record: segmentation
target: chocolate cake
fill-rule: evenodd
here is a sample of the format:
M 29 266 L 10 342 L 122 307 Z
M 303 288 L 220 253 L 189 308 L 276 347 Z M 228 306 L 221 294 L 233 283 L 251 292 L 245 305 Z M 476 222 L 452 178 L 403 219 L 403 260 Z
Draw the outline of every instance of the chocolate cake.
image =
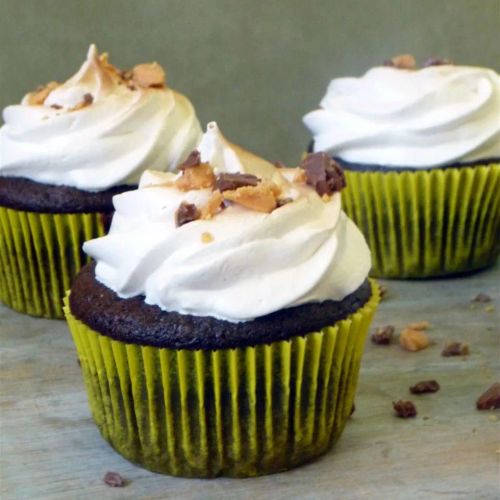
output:
M 136 186 L 119 185 L 103 191 L 93 192 L 67 186 L 59 186 L 48 184 L 43 184 L 26 178 L 16 177 L 0 176 L 0 206 L 13 209 L 41 213 L 92 213 L 97 212 L 108 213 L 113 211 L 112 196 L 134 188 Z
M 143 295 L 127 299 L 120 298 L 116 293 L 95 279 L 95 263 L 90 263 L 83 268 L 73 282 L 70 298 L 70 309 L 72 314 L 94 330 L 113 339 L 128 343 L 175 349 L 216 349 L 244 347 L 284 340 L 316 331 L 343 319 L 362 307 L 370 298 L 372 291 L 367 279 L 359 288 L 340 301 L 329 300 L 319 303 L 310 303 L 277 311 L 250 321 L 236 323 L 205 316 L 196 316 L 164 311 L 157 306 L 145 304 Z
M 453 169 L 487 165 L 500 162 L 500 157 L 493 157 L 474 161 L 462 162 L 455 162 L 437 167 L 431 167 L 427 168 L 406 166 L 390 166 L 377 164 L 373 164 L 350 162 L 334 155 L 333 158 L 344 170 L 362 172 L 380 172 L 384 173 L 389 172 L 414 172 Z M 307 151 L 309 153 L 314 153 L 314 141 L 312 141 L 308 144 Z

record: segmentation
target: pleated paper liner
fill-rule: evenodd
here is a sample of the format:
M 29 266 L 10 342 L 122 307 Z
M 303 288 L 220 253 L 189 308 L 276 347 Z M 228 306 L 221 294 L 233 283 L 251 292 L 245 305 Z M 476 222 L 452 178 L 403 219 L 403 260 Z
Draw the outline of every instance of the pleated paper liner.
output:
M 72 279 L 88 259 L 81 249 L 83 242 L 105 234 L 100 214 L 48 214 L 23 211 L 0 207 L 0 300 L 13 309 L 19 312 L 46 318 L 63 318 L 62 301 L 66 290 L 70 287 Z
M 93 417 L 103 437 L 124 457 L 153 471 L 179 476 L 195 477 L 234 476 L 238 477 L 253 476 L 285 470 L 309 461 L 328 450 L 341 433 L 352 409 L 365 337 L 379 299 L 377 286 L 372 282 L 373 296 L 360 310 L 330 327 L 285 341 L 245 348 L 213 350 L 177 350 L 129 344 L 113 340 L 94 331 L 71 315 L 66 297 L 65 313 L 78 352 Z
M 361 172 L 345 170 L 347 188 L 342 191 L 343 208 L 363 232 L 372 252 L 373 266 L 372 275 L 378 277 L 393 278 L 420 278 L 441 276 L 473 271 L 493 265 L 500 249 L 500 164 L 491 164 L 482 166 L 440 169 L 417 172 Z

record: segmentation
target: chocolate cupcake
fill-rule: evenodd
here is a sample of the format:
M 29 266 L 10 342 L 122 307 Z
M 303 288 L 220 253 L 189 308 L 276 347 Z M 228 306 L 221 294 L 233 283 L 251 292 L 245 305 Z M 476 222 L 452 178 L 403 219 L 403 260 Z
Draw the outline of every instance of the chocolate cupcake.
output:
M 320 108 L 305 115 L 304 122 L 313 135 L 312 152 L 324 151 L 336 159 L 345 171 L 348 186 L 344 193 L 344 209 L 362 230 L 373 252 L 373 275 L 390 278 L 417 278 L 441 276 L 472 271 L 490 266 L 494 263 L 500 250 L 500 122 L 497 115 L 500 105 L 500 78 L 494 70 L 476 67 L 456 66 L 447 61 L 432 59 L 421 69 L 416 69 L 412 56 L 399 56 L 380 67 L 373 68 L 360 78 L 341 78 L 332 80 Z
M 143 174 L 139 189 L 114 196 L 115 211 L 109 235 L 85 243 L 84 250 L 96 260 L 78 274 L 64 309 L 79 356 L 93 417 L 104 438 L 123 456 L 153 471 L 189 477 L 252 476 L 285 470 L 308 461 L 327 451 L 340 435 L 351 412 L 365 337 L 378 300 L 377 285 L 367 280 L 371 255 L 360 232 L 341 210 L 340 191 L 344 184 L 341 170 L 332 174 L 329 163 L 304 165 L 305 169 L 279 168 L 227 142 L 212 122 L 197 149 L 191 154 L 178 175 L 148 171 Z M 318 179 L 317 172 L 322 169 L 327 184 Z
M 191 104 L 185 97 L 166 87 L 164 70 L 157 64 L 140 64 L 130 71 L 122 72 L 108 62 L 107 54 L 99 55 L 93 44 L 81 69 L 64 84 L 52 82 L 25 96 L 20 105 L 8 106 L 3 113 L 5 124 L 0 131 L 0 300 L 17 311 L 43 317 L 62 317 L 62 298 L 72 279 L 87 259 L 80 249 L 83 241 L 103 235 L 111 217 L 113 195 L 136 187 L 141 174 L 147 167 L 166 171 L 176 166 L 186 157 L 201 138 L 201 130 Z

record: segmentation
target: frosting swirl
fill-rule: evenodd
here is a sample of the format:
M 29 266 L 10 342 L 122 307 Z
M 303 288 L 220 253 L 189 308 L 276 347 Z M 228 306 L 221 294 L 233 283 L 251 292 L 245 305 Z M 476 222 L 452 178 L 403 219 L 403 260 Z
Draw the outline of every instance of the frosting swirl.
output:
M 181 202 L 203 206 L 211 196 L 211 189 L 181 191 L 171 183 L 181 174 L 145 172 L 138 189 L 114 197 L 115 213 L 109 235 L 84 243 L 84 250 L 97 261 L 96 278 L 123 298 L 144 295 L 146 303 L 159 306 L 163 310 L 203 316 L 210 316 L 235 322 L 251 320 L 278 310 L 306 303 L 342 299 L 357 289 L 366 278 L 371 264 L 370 253 L 363 237 L 355 225 L 341 210 L 340 193 L 336 193 L 328 200 L 323 199 L 307 184 L 295 181 L 298 169 L 278 168 L 229 143 L 212 122 L 199 145 L 202 161 L 209 162 L 216 172 L 253 174 L 258 171 L 261 178 L 272 179 L 280 185 L 281 195 L 290 201 L 268 213 L 251 210 L 237 204 L 231 204 L 211 218 L 198 220 L 176 227 L 175 213 Z
M 100 56 L 93 44 L 88 51 L 87 59 L 77 73 L 62 85 L 50 85 L 48 95 L 42 95 L 41 102 L 34 102 L 33 94 L 26 95 L 21 104 L 9 106 L 2 112 L 5 124 L 0 130 L 0 175 L 28 178 L 41 183 L 68 186 L 90 191 L 105 190 L 117 185 L 137 183 L 143 171 L 147 168 L 162 170 L 174 169 L 187 155 L 199 141 L 202 133 L 192 105 L 186 97 L 162 85 L 143 86 L 128 84 L 121 73 L 109 63 L 105 55 Z M 151 65 L 156 72 L 164 76 L 163 70 L 157 65 Z
M 315 151 L 324 151 L 335 157 L 351 162 L 396 167 L 426 168 L 491 158 L 500 157 L 500 77 L 495 71 L 476 67 L 441 65 L 415 70 L 404 70 L 391 67 L 375 67 L 359 78 L 341 78 L 332 80 L 320 104 L 321 108 L 306 114 L 302 119 L 313 135 Z

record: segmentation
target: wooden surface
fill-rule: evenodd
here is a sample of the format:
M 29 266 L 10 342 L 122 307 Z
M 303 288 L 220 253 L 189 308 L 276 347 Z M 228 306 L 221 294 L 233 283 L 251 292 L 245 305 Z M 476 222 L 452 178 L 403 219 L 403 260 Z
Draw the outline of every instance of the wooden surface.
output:
M 495 381 L 500 381 L 500 289 L 500 269 L 495 269 L 463 278 L 415 282 L 385 282 L 389 291 L 376 316 L 374 325 L 394 324 L 398 330 L 409 322 L 427 320 L 433 325 L 428 332 L 435 345 L 419 353 L 403 352 L 397 343 L 384 348 L 367 342 L 354 415 L 337 445 L 330 453 L 314 463 L 285 473 L 253 479 L 190 480 L 157 475 L 130 464 L 114 452 L 101 438 L 90 417 L 73 345 L 64 322 L 42 320 L 21 316 L 0 305 L 1 362 L 0 455 L 0 499 L 122 499 L 293 499 L 414 499 L 487 499 L 500 498 L 500 410 L 479 412 L 475 408 L 475 399 Z M 401 398 L 413 399 L 420 414 L 414 419 L 402 420 L 393 416 L 391 402 Z M 440 353 L 445 340 L 467 341 L 472 353 L 468 357 L 442 358 Z M 408 387 L 421 380 L 433 378 L 441 384 L 441 390 L 435 394 L 416 396 L 409 394 Z M 117 471 L 131 482 L 124 488 L 110 488 L 103 484 L 102 478 L 107 470 Z M 471 308 L 470 299 L 480 292 L 491 294 L 494 311 L 486 311 L 484 304 Z

